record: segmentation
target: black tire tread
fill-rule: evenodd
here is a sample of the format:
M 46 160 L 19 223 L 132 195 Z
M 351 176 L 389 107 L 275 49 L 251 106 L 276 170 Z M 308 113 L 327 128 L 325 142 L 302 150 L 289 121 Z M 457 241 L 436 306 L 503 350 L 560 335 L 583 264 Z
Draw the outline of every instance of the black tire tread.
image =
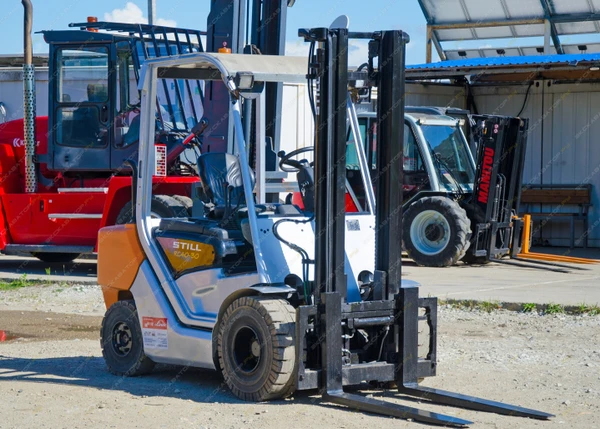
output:
M 101 335 L 100 342 L 103 356 L 107 365 L 109 372 L 115 375 L 131 377 L 138 376 L 150 373 L 154 369 L 155 363 L 150 358 L 146 356 L 142 349 L 141 354 L 137 360 L 136 364 L 127 371 L 120 371 L 110 365 L 110 359 L 107 355 L 107 352 L 105 346 L 106 341 L 103 336 L 105 324 L 110 311 L 118 311 L 119 308 L 123 308 L 130 312 L 132 317 L 135 317 L 135 321 L 131 324 L 131 328 L 137 331 L 138 337 L 141 342 L 142 336 L 141 328 L 137 319 L 137 309 L 134 302 L 131 300 L 124 300 L 115 302 L 106 312 L 101 324 Z
M 176 195 L 152 195 L 151 210 L 163 217 L 189 217 L 192 203 L 191 199 L 187 197 Z M 117 225 L 127 223 L 131 219 L 132 207 L 132 202 L 128 201 L 122 208 L 119 213 L 115 222 Z
M 403 217 L 403 240 L 409 257 L 419 265 L 423 266 L 438 267 L 447 267 L 455 264 L 464 257 L 470 245 L 471 232 L 470 221 L 465 210 L 460 205 L 450 198 L 438 196 L 422 198 L 411 205 L 406 211 Z M 437 206 L 449 221 L 451 228 L 455 228 L 456 236 L 454 241 L 447 245 L 452 247 L 452 252 L 447 248 L 437 255 L 421 255 L 412 245 L 410 241 L 410 225 L 404 219 L 411 219 L 423 210 L 431 209 L 431 206 Z
M 219 363 L 226 383 L 234 395 L 243 400 L 257 402 L 287 397 L 295 391 L 296 384 L 295 380 L 296 372 L 295 329 L 295 310 L 286 300 L 255 296 L 248 296 L 237 299 L 228 307 L 223 316 L 219 329 L 217 344 Z M 269 327 L 273 346 L 273 353 L 274 357 L 267 382 L 258 392 L 250 393 L 243 392 L 236 387 L 226 367 L 222 351 L 223 339 L 227 319 L 235 309 L 245 306 L 255 308 L 264 319 Z

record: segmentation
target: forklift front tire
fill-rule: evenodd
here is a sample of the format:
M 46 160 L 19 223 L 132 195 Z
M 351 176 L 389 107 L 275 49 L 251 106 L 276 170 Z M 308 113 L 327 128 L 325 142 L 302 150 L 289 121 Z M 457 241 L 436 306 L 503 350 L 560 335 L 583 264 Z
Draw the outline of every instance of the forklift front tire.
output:
M 101 325 L 101 338 L 100 338 L 102 353 L 109 371 L 114 375 L 125 376 L 137 376 L 150 373 L 156 364 L 145 355 L 143 347 L 143 337 L 135 305 L 133 301 L 128 300 L 115 302 L 106 312 Z
M 234 395 L 243 400 L 250 401 L 265 401 L 289 396 L 294 392 L 297 368 L 295 346 L 295 310 L 286 300 L 257 296 L 248 296 L 237 299 L 226 309 L 219 327 L 217 345 L 219 364 L 225 381 Z

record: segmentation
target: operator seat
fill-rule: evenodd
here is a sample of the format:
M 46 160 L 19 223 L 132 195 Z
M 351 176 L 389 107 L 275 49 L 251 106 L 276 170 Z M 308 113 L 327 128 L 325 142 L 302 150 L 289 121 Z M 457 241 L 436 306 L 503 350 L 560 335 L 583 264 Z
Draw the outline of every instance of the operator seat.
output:
M 207 212 L 207 216 L 216 219 L 228 219 L 236 209 L 246 204 L 241 169 L 238 157 L 227 153 L 206 153 L 198 157 L 198 169 L 201 182 L 200 191 L 198 196 L 205 206 Z M 252 182 L 252 188 L 254 185 L 254 173 L 250 171 Z
M 104 144 L 104 140 L 99 140 L 102 126 L 100 116 L 100 106 L 81 105 L 73 113 L 72 140 L 78 142 L 79 145 L 88 146 L 96 146 Z M 87 87 L 88 102 L 97 103 L 108 103 L 108 90 L 106 84 L 96 83 L 94 84 L 90 83 Z

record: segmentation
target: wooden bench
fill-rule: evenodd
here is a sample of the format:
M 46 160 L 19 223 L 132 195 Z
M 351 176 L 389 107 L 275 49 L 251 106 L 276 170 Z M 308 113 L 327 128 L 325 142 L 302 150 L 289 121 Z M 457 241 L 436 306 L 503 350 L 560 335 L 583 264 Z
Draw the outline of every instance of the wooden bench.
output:
M 591 205 L 592 184 L 585 184 L 583 185 L 528 185 L 522 189 L 520 204 L 521 202 L 520 212 L 531 214 L 532 218 L 543 219 L 547 221 L 553 218 L 570 218 L 570 228 L 571 232 L 570 247 L 573 248 L 575 241 L 575 220 L 583 220 L 584 242 L 584 247 L 587 248 L 588 240 L 588 212 Z M 531 212 L 533 206 L 539 206 L 539 211 Z M 551 211 L 544 210 L 544 206 L 553 206 Z M 566 212 L 562 210 L 567 206 L 573 210 Z

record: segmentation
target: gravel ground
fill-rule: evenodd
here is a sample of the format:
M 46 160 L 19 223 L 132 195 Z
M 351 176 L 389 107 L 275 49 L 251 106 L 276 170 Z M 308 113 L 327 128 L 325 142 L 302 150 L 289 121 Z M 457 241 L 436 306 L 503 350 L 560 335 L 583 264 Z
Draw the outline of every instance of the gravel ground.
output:
M 105 369 L 98 341 L 99 324 L 104 310 L 99 288 L 88 286 L 48 286 L 0 292 L 0 327 L 19 337 L 0 343 L 0 394 L 2 398 L 0 428 L 103 428 L 107 427 L 158 428 L 303 428 L 316 426 L 338 428 L 423 428 L 421 424 L 356 412 L 322 402 L 314 392 L 300 392 L 291 400 L 262 403 L 243 403 L 229 393 L 217 372 L 164 366 L 148 376 L 136 378 L 121 378 L 110 375 Z M 370 391 L 373 396 L 400 403 L 457 416 L 474 421 L 477 428 L 600 428 L 597 417 L 600 411 L 600 317 L 526 314 L 503 311 L 487 313 L 442 307 L 440 311 L 439 357 L 438 376 L 424 380 L 425 385 L 508 402 L 557 414 L 551 421 L 536 421 L 416 402 L 389 392 Z

